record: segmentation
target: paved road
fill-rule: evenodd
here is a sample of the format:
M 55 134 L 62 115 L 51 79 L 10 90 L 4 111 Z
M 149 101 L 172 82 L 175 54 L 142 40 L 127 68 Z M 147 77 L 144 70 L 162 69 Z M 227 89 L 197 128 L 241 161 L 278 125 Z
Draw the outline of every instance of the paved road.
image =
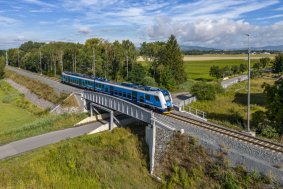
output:
M 104 121 L 101 121 L 93 123 L 82 126 L 56 131 L 32 137 L 17 141 L 4 145 L 0 146 L 0 159 L 3 159 L 12 156 L 16 155 L 41 147 L 61 141 L 65 139 L 72 138 L 89 133 L 90 132 L 102 125 L 107 123 Z
M 243 75 L 239 76 L 229 79 L 222 81 L 221 84 L 223 88 L 226 88 L 236 83 L 244 81 L 248 79 L 248 76 L 246 75 Z
M 28 77 L 32 79 L 37 80 L 50 86 L 57 92 L 60 93 L 67 93 L 78 92 L 82 92 L 82 90 L 74 87 L 63 84 L 57 81 L 51 79 L 45 76 L 42 76 L 38 74 L 28 71 L 21 69 L 16 68 L 11 66 L 6 66 L 6 69 L 13 71 L 21 75 Z

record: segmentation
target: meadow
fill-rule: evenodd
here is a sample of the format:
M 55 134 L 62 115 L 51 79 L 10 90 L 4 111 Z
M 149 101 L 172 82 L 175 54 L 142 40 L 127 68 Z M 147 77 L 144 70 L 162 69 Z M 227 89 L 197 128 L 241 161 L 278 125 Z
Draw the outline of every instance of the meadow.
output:
M 217 66 L 222 67 L 235 65 L 246 64 L 247 66 L 248 62 L 249 61 L 242 59 L 234 59 L 232 60 L 215 60 L 195 61 L 185 61 L 185 70 L 187 74 L 188 79 L 199 80 L 203 80 L 210 81 L 215 79 L 215 78 L 209 75 L 210 67 L 214 65 Z M 251 60 L 251 65 L 252 65 L 259 60 Z
M 227 88 L 223 94 L 217 94 L 216 99 L 212 101 L 213 100 L 208 100 L 198 101 L 190 104 L 191 107 L 199 109 L 203 111 L 207 112 L 207 117 L 209 120 L 223 125 L 232 127 L 238 129 L 242 129 L 246 127 L 247 97 L 247 81 L 241 82 L 233 85 Z M 270 77 L 263 78 L 257 78 L 251 80 L 251 111 L 252 113 L 258 110 L 265 110 L 266 101 L 265 100 L 266 98 L 263 92 L 262 84 L 265 83 L 273 84 L 275 80 Z

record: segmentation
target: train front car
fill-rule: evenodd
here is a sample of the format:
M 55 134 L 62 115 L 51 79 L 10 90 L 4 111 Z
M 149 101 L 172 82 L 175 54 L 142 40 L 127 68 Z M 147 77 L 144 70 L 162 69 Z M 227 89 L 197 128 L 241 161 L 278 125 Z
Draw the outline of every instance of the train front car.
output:
M 164 108 L 164 110 L 163 114 L 167 114 L 171 113 L 171 112 L 173 109 L 173 103 L 171 95 L 168 90 L 166 90 L 162 89 L 161 91 L 162 95 L 162 98 L 160 98 L 161 102 L 162 105 L 163 103 L 164 107 L 163 110 Z

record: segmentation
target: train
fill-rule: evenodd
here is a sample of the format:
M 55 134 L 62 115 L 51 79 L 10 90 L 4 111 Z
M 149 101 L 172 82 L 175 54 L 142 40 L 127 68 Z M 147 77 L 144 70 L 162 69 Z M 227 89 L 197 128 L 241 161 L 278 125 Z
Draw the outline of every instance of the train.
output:
M 171 95 L 169 91 L 167 90 L 149 86 L 145 86 L 137 84 L 124 82 L 118 83 L 120 82 L 114 82 L 104 78 L 100 77 L 95 77 L 66 71 L 61 74 L 61 81 L 62 83 L 70 85 L 84 89 L 107 94 L 133 103 L 160 113 L 166 114 L 171 112 L 173 108 L 173 103 Z

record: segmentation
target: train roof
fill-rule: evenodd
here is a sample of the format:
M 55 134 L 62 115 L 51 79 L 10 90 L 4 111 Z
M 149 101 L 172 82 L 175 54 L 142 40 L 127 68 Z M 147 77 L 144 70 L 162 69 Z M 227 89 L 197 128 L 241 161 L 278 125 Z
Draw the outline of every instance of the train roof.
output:
M 164 94 L 168 94 L 170 93 L 166 90 L 154 87 L 141 85 L 135 83 L 121 82 L 114 82 L 109 80 L 102 77 L 98 77 L 90 76 L 82 74 L 75 73 L 71 72 L 64 71 L 63 73 L 67 73 L 66 74 L 89 79 L 94 79 L 98 81 L 106 82 L 112 84 L 114 84 L 131 88 L 147 91 L 160 91 Z

